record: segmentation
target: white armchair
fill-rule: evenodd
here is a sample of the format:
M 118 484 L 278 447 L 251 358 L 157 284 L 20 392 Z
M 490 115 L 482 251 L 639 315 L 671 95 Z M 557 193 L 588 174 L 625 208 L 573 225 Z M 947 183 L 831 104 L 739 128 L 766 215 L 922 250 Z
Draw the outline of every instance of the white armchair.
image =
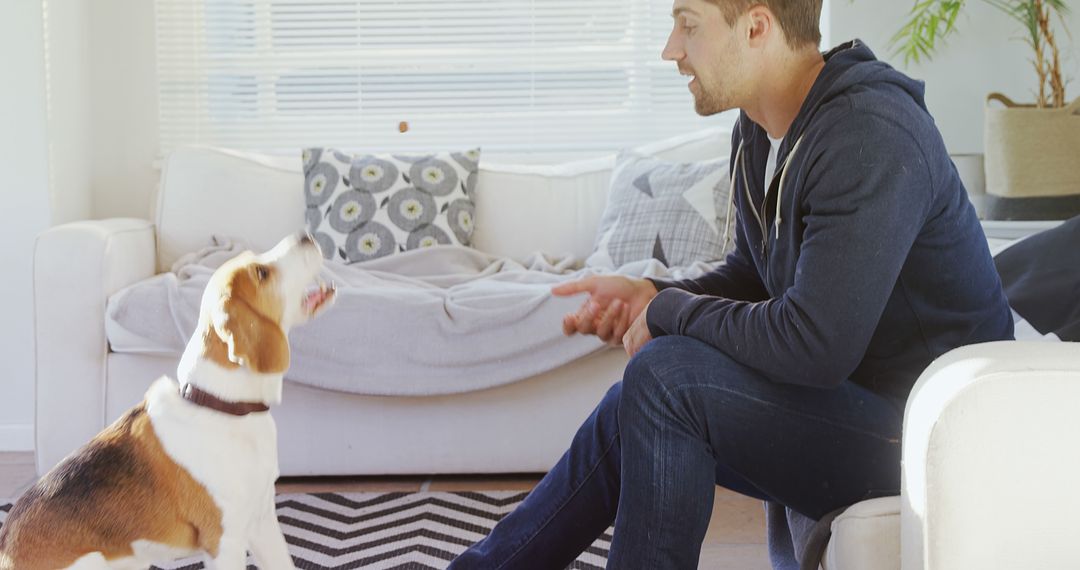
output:
M 1080 510 L 1080 454 L 1080 343 L 1006 341 L 963 347 L 945 354 L 929 366 L 914 387 L 905 411 L 901 496 L 875 499 L 854 505 L 831 522 L 832 535 L 820 566 L 827 570 L 946 570 L 976 568 L 983 570 L 1077 568 L 1075 546 L 1080 530 L 1077 514 Z
M 1076 546 L 1080 531 L 1080 485 L 1080 343 L 999 342 L 960 348 L 942 357 L 929 367 L 916 386 L 906 409 L 903 448 L 901 538 L 903 570 L 938 570 L 963 568 L 1036 570 L 1078 568 Z

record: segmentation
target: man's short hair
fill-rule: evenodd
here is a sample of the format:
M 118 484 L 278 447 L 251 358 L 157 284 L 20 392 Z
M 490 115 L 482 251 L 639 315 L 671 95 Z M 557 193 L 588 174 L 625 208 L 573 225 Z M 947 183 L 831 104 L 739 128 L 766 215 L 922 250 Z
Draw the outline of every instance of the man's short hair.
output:
M 816 46 L 821 42 L 821 36 L 819 23 L 822 6 L 822 0 L 710 0 L 720 7 L 728 24 L 732 25 L 740 15 L 754 5 L 762 5 L 770 9 L 776 16 L 788 43 L 793 48 L 800 48 L 808 44 Z

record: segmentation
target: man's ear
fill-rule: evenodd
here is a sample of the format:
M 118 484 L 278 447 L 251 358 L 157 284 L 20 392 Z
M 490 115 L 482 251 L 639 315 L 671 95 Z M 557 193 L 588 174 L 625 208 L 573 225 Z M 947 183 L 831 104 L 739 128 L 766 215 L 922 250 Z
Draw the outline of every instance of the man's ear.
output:
M 780 30 L 774 30 L 775 22 L 773 14 L 769 9 L 762 5 L 757 5 L 750 8 L 748 12 L 748 40 L 752 46 L 759 46 L 769 32 L 777 32 Z
M 212 324 L 215 332 L 227 346 L 229 360 L 241 366 L 245 366 L 257 373 L 282 373 L 287 370 L 290 364 L 289 348 L 287 338 L 277 324 L 258 313 L 245 300 L 230 295 L 222 298 L 212 317 Z

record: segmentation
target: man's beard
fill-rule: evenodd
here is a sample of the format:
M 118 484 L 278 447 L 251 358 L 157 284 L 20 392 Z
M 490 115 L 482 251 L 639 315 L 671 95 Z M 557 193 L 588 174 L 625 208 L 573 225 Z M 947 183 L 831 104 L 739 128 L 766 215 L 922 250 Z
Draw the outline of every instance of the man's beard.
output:
M 693 92 L 695 109 L 696 113 L 702 116 L 710 116 L 728 110 L 729 107 L 725 101 L 713 91 L 706 89 L 700 78 L 697 78 L 697 91 Z

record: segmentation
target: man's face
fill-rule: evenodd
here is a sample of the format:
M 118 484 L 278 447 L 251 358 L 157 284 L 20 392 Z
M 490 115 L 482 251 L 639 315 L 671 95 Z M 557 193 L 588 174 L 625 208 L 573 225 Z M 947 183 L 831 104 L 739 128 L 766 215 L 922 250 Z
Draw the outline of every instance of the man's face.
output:
M 739 20 L 734 27 L 727 23 L 719 6 L 708 0 L 675 0 L 673 8 L 674 26 L 661 56 L 664 60 L 676 62 L 681 73 L 694 77 L 688 87 L 695 99 L 695 109 L 698 114 L 707 116 L 738 107 L 742 97 L 744 67 L 743 42 L 738 41 Z

